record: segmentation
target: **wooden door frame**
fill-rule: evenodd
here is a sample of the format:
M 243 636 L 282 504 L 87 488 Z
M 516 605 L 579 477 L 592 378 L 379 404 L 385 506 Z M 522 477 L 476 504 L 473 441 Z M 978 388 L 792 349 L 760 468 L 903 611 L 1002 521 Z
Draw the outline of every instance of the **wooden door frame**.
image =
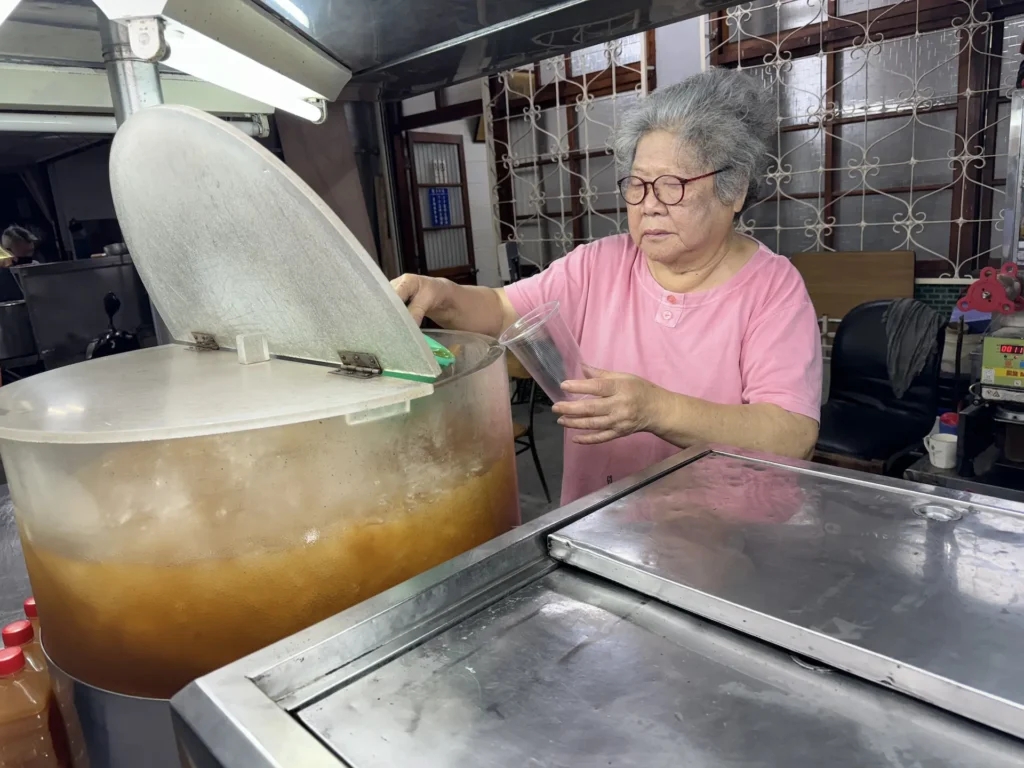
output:
M 416 267 L 419 273 L 459 280 L 467 280 L 475 284 L 477 271 L 472 231 L 472 223 L 468 190 L 468 181 L 465 157 L 464 140 L 462 135 L 430 132 L 408 131 L 404 137 L 404 165 L 408 171 L 408 176 L 400 172 L 400 187 L 406 178 L 408 188 L 401 194 L 407 203 L 403 217 L 408 217 L 412 225 L 403 224 L 403 233 L 414 236 L 418 252 Z M 468 263 L 466 267 L 453 267 L 430 272 L 426 263 L 424 231 L 421 213 L 418 206 L 420 189 L 439 186 L 458 187 L 461 191 L 464 224 L 451 226 L 445 228 L 464 230 L 466 236 Z M 413 145 L 417 143 L 424 144 L 451 144 L 456 146 L 459 160 L 460 183 L 443 185 L 420 182 L 416 175 Z

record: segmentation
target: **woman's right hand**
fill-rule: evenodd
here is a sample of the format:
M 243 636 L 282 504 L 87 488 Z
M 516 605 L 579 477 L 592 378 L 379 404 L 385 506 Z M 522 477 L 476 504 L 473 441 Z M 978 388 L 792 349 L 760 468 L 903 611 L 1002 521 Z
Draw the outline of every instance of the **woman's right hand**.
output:
M 450 281 L 443 279 L 414 274 L 405 274 L 391 281 L 392 287 L 407 306 L 409 311 L 417 325 L 421 324 L 423 318 L 444 307 L 450 300 Z

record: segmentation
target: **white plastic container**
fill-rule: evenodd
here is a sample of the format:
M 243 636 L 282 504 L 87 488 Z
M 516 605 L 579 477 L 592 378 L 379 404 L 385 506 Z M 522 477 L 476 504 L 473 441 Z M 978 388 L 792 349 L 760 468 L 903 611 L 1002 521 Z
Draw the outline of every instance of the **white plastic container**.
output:
M 495 342 L 469 334 L 438 334 L 458 358 L 431 395 L 405 402 L 393 413 L 398 380 L 361 381 L 333 375 L 327 367 L 280 360 L 242 367 L 231 352 L 194 352 L 172 344 L 59 369 L 0 388 L 0 445 L 49 655 L 65 672 L 96 687 L 140 696 L 167 697 L 196 677 L 325 618 L 517 525 L 518 503 L 507 380 L 502 352 Z M 387 418 L 369 418 L 381 409 Z

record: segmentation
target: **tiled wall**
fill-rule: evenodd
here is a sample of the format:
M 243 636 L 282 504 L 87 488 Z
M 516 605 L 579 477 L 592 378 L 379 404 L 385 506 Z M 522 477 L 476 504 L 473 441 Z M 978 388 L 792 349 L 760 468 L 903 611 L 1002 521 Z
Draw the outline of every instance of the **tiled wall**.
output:
M 931 306 L 945 316 L 950 316 L 955 303 L 963 294 L 966 286 L 955 284 L 946 285 L 936 284 L 915 284 L 915 298 Z

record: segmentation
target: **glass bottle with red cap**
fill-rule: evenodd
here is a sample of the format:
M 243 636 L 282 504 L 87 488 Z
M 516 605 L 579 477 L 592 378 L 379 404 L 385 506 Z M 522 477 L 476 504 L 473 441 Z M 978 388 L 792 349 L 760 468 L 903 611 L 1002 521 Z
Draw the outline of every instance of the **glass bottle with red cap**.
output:
M 26 618 L 31 622 L 36 639 L 41 641 L 40 629 L 35 597 L 31 596 L 25 600 L 23 605 Z
M 49 685 L 45 677 L 33 671 L 27 666 L 25 655 L 21 647 L 15 646 L 0 650 L 0 766 L 16 766 L 20 768 L 58 768 L 61 764 L 55 754 L 49 726 Z
M 22 648 L 28 664 L 33 670 L 41 672 L 46 670 L 45 657 L 38 639 L 35 635 L 32 624 L 29 620 L 20 620 L 5 626 L 0 634 L 4 648 L 18 647 Z

